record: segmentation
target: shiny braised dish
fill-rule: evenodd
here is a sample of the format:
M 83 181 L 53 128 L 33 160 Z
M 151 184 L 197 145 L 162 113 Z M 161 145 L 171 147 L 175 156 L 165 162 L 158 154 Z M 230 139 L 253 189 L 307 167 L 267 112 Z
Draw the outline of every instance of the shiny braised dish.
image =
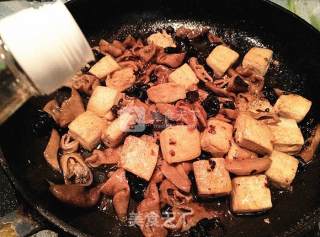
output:
M 235 214 L 255 213 L 272 209 L 270 184 L 279 189 L 290 189 L 297 172 L 299 162 L 310 162 L 320 141 L 320 127 L 315 123 L 308 137 L 304 137 L 299 127 L 311 108 L 312 102 L 302 96 L 265 85 L 265 76 L 270 65 L 276 66 L 279 62 L 273 59 L 273 50 L 266 48 L 253 47 L 243 55 L 236 52 L 220 38 L 208 29 L 168 28 L 150 35 L 145 39 L 128 36 L 122 41 L 108 42 L 102 39 L 93 50 L 97 60 L 89 64 L 73 78 L 69 85 L 59 89 L 54 99 L 48 102 L 40 113 L 40 119 L 33 128 L 39 133 L 45 133 L 50 126 L 51 135 L 43 156 L 50 166 L 63 176 L 64 184 L 50 184 L 50 191 L 61 202 L 84 208 L 101 205 L 101 198 L 111 198 L 115 212 L 120 221 L 125 222 L 129 219 L 128 208 L 130 200 L 136 202 L 134 223 L 138 226 L 144 236 L 165 236 L 171 233 L 193 231 L 202 221 L 211 224 L 224 214 L 219 211 L 204 207 L 195 196 L 215 202 L 212 197 L 230 197 L 230 211 Z M 197 52 L 194 43 L 205 45 L 209 50 L 207 54 Z M 98 168 L 104 170 L 102 177 L 96 179 L 94 172 Z M 164 217 L 163 208 L 169 214 Z

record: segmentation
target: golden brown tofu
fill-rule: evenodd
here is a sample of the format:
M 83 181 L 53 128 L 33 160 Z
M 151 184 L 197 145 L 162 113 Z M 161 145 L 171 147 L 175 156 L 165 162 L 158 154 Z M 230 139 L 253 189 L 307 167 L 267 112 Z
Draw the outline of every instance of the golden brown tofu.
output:
M 283 188 L 289 188 L 296 174 L 299 162 L 296 158 L 287 154 L 277 151 L 274 150 L 270 156 L 269 157 L 272 161 L 270 168 L 265 173 L 269 179 L 275 186 Z
M 199 81 L 197 77 L 189 65 L 185 63 L 169 75 L 169 81 L 172 82 L 176 83 L 182 86 L 187 90 L 192 86 L 197 84 Z
M 272 207 L 271 197 L 271 193 L 268 187 L 267 177 L 264 175 L 257 175 L 253 176 L 249 176 L 237 177 L 232 180 L 231 204 L 231 208 L 234 213 L 250 213 L 262 211 L 266 211 Z
M 217 77 L 222 77 L 230 66 L 231 66 L 236 62 L 239 57 L 239 54 L 233 50 L 223 45 L 218 45 L 220 46 L 215 47 L 209 55 L 206 60 L 207 63 L 214 72 Z
M 87 110 L 93 112 L 97 115 L 101 117 L 106 117 L 108 113 L 113 105 L 117 104 L 120 98 L 120 94 L 117 90 L 107 87 L 101 86 L 97 86 L 94 90 L 90 98 L 87 106 Z
M 119 70 L 115 71 L 111 76 L 111 78 L 108 78 L 106 81 L 106 86 L 117 90 L 120 92 L 121 92 L 127 89 L 133 85 L 136 79 L 133 69 L 129 67 Z
M 200 141 L 200 135 L 197 129 L 192 129 L 185 125 L 178 125 L 176 126 L 168 127 L 160 133 L 160 141 L 161 149 L 163 157 L 169 164 L 179 162 L 191 160 L 197 157 L 201 154 Z
M 106 122 L 94 113 L 90 111 L 86 111 L 80 115 L 73 121 L 68 125 L 70 135 L 75 139 L 79 141 L 80 143 L 85 149 L 90 150 L 94 149 L 96 146 L 100 141 L 101 133 L 103 129 L 106 125 Z
M 266 99 L 260 98 L 252 101 L 248 104 L 248 111 L 255 113 L 266 112 L 271 112 L 273 108 L 269 101 Z
M 147 91 L 148 97 L 152 102 L 157 103 L 171 103 L 181 99 L 185 99 L 186 97 L 186 91 L 184 87 L 180 85 L 175 83 L 170 82 L 168 83 L 158 84 L 158 85 L 150 87 Z
M 243 148 L 239 146 L 233 141 L 231 141 L 231 146 L 226 157 L 226 160 L 244 160 L 249 159 L 256 158 L 258 157 L 256 153 L 253 152 Z
M 274 125 L 269 125 L 269 127 L 273 135 L 274 139 L 273 143 L 274 147 L 275 150 L 283 152 L 290 154 L 294 154 L 298 153 L 301 149 L 304 143 L 304 139 L 300 129 L 297 124 L 297 122 L 293 119 L 280 118 L 280 122 Z
M 153 44 L 157 46 L 162 48 L 171 47 L 176 47 L 176 45 L 172 37 L 164 31 L 162 33 L 158 32 L 151 35 L 147 38 L 148 45 L 149 44 Z
M 106 56 L 102 58 L 93 66 L 91 68 L 88 72 L 100 79 L 104 78 L 105 77 L 109 74 L 119 69 L 120 69 L 120 67 L 116 61 L 110 55 L 106 55 Z
M 231 181 L 229 173 L 225 168 L 224 162 L 224 158 L 212 158 L 208 160 L 200 160 L 193 163 L 193 168 L 196 182 L 199 196 L 223 196 L 227 195 L 231 192 L 232 188 Z
M 121 153 L 120 166 L 126 170 L 148 181 L 149 181 L 152 175 L 157 163 L 158 154 L 159 150 L 159 146 L 155 143 L 150 141 L 152 139 L 143 139 L 133 136 L 128 136 L 125 140 L 124 144 L 122 148 Z
M 242 66 L 245 68 L 249 68 L 251 69 L 259 75 L 264 76 L 266 73 L 269 67 L 269 65 L 272 59 L 273 51 L 269 49 L 264 48 L 252 47 L 247 53 L 244 57 L 243 59 Z
M 294 94 L 291 94 L 287 95 L 281 95 L 276 102 L 275 106 L 274 107 L 274 111 L 280 115 L 280 116 L 291 119 L 295 119 L 298 122 L 302 121 L 310 109 L 312 104 L 312 102 L 305 98 L 299 95 Z
M 235 125 L 236 132 L 235 133 L 235 139 L 236 143 L 242 147 L 262 155 L 269 154 L 272 152 L 273 148 L 272 142 L 273 138 L 272 134 L 268 126 L 257 120 L 253 118 L 247 113 L 240 113 L 236 120 Z
M 124 137 L 127 133 L 131 125 L 135 124 L 136 120 L 136 115 L 134 114 L 126 113 L 122 113 L 118 118 L 113 121 L 112 121 L 110 125 L 106 127 L 102 133 L 102 140 L 104 144 L 110 147 L 114 147 L 118 145 L 123 139 Z
M 213 118 L 208 120 L 207 128 L 202 132 L 201 137 L 201 146 L 202 150 L 209 152 L 214 156 L 217 157 L 221 157 L 229 151 L 232 138 L 233 126 L 230 124 L 226 122 L 216 119 Z

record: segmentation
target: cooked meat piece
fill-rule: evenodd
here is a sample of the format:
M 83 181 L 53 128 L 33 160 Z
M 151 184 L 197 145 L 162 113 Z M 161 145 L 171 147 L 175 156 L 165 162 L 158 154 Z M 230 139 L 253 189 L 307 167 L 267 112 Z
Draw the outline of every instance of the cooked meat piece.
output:
M 276 151 L 274 150 L 269 157 L 270 158 L 272 162 L 270 167 L 265 173 L 269 180 L 276 186 L 282 188 L 289 188 L 296 174 L 298 167 L 299 161 L 295 158 L 294 157 L 281 152 Z
M 202 126 L 202 127 L 206 127 L 207 125 L 207 114 L 205 110 L 201 104 L 198 101 L 193 104 L 193 109 L 199 122 Z
M 198 123 L 196 112 L 192 109 L 193 106 L 189 104 L 182 101 L 178 101 L 175 106 L 174 106 L 170 104 L 156 104 L 156 106 L 159 112 L 164 115 L 171 120 L 179 122 L 182 122 L 187 125 L 191 128 L 196 128 Z
M 269 66 L 270 63 L 272 59 L 273 51 L 269 49 L 254 47 L 247 52 L 248 53 L 244 56 L 242 64 L 243 68 L 248 68 L 252 70 L 259 75 L 264 76 L 268 70 Z
M 154 86 L 150 87 L 147 91 L 148 96 L 151 101 L 155 103 L 171 103 L 181 99 L 185 99 L 186 97 L 186 92 L 185 88 L 175 83 L 164 83 Z
M 274 111 L 280 115 L 280 116 L 291 119 L 295 119 L 297 122 L 301 122 L 304 118 L 310 109 L 312 104 L 312 102 L 301 96 L 294 94 L 290 94 L 288 95 L 281 95 L 276 102 L 274 106 Z
M 136 43 L 136 39 L 130 35 L 129 34 L 123 42 L 122 45 L 127 48 L 133 47 Z
M 210 43 L 215 44 L 224 44 L 223 40 L 219 37 L 218 36 L 213 34 L 214 33 L 209 32 L 207 36 L 208 39 Z
M 304 139 L 300 129 L 297 124 L 295 120 L 291 119 L 280 118 L 280 121 L 276 124 L 270 124 L 269 127 L 274 137 L 273 144 L 275 150 L 283 152 L 290 154 L 298 154 L 301 149 L 304 143 Z
M 246 113 L 240 113 L 235 123 L 235 130 L 236 128 L 235 137 L 235 142 L 242 147 L 262 155 L 269 154 L 272 152 L 273 148 L 272 142 L 273 136 L 271 131 L 268 126 L 257 120 L 256 120 Z
M 111 73 L 119 69 L 120 69 L 120 67 L 116 61 L 109 55 L 107 55 L 101 59 L 93 66 L 91 68 L 88 72 L 100 79 L 102 79 Z
M 188 230 L 192 227 L 196 225 L 200 220 L 205 219 L 210 219 L 218 217 L 219 214 L 217 212 L 213 211 L 206 210 L 204 207 L 197 203 L 192 202 L 184 205 L 175 206 L 172 208 L 173 216 L 168 219 L 164 222 L 164 227 L 171 230 L 175 231 L 179 231 L 183 232 Z
M 231 180 L 228 172 L 225 167 L 225 160 L 222 158 L 212 158 L 208 160 L 200 160 L 193 163 L 193 168 L 196 182 L 197 186 L 198 194 L 205 197 L 210 196 L 224 196 L 230 194 L 232 189 L 231 184 Z
M 123 53 L 126 49 L 126 48 L 121 41 L 117 40 L 113 40 L 112 43 L 112 45 L 122 50 Z
M 167 230 L 163 226 L 163 221 L 161 217 L 160 208 L 160 200 L 158 190 L 156 183 L 151 182 L 148 187 L 145 193 L 145 199 L 138 205 L 137 209 L 137 213 L 139 216 L 139 220 L 137 223 L 140 229 L 145 237 L 163 237 L 167 236 Z
M 178 188 L 183 191 L 187 193 L 191 192 L 190 191 L 191 186 L 191 182 L 188 177 L 184 170 L 180 170 L 176 167 L 174 165 L 170 165 L 165 161 L 163 160 L 161 164 L 160 169 L 164 176 L 172 183 Z
M 272 161 L 268 158 L 252 158 L 248 159 L 238 160 L 233 159 L 231 160 L 229 159 L 225 161 L 225 166 L 226 168 L 229 172 L 239 176 L 250 175 L 261 173 L 267 170 L 270 166 Z
M 159 53 L 158 54 L 156 59 L 156 63 L 163 65 L 164 65 L 168 66 L 172 68 L 176 68 L 180 66 L 183 62 L 186 55 L 186 53 L 179 53 L 167 54 L 162 51 Z
M 80 115 L 71 123 L 68 125 L 70 135 L 76 140 L 78 140 L 83 147 L 88 150 L 93 150 L 95 147 L 100 141 L 101 134 L 103 129 L 106 125 L 105 121 L 103 120 L 92 112 L 91 111 L 87 111 L 85 112 Z
M 113 197 L 113 205 L 115 209 L 117 215 L 120 220 L 124 219 L 126 217 L 130 198 L 130 190 L 127 179 L 126 180 L 125 172 L 124 170 L 120 168 L 112 174 L 110 178 L 103 184 L 100 190 L 102 193 Z
M 121 147 L 116 147 L 118 148 L 108 148 L 105 150 L 104 151 L 96 150 L 93 151 L 92 155 L 85 159 L 86 164 L 90 167 L 98 167 L 103 165 L 118 164 L 120 160 L 120 157 Z
M 72 138 L 72 137 L 68 132 L 61 137 L 60 146 L 61 150 L 62 149 L 64 154 L 71 153 L 73 153 L 77 151 L 79 147 L 79 141 L 76 140 Z
M 196 75 L 193 71 L 188 64 L 185 63 L 174 71 L 169 75 L 169 82 L 174 82 L 182 86 L 187 90 L 189 89 L 193 86 L 197 84 L 198 84 L 199 81 Z
M 194 39 L 204 35 L 208 33 L 209 29 L 210 28 L 204 27 L 200 28 L 196 28 L 192 29 L 181 26 L 176 31 L 176 36 L 183 38 Z
M 99 48 L 101 52 L 105 54 L 109 54 L 113 56 L 114 57 L 119 57 L 123 53 L 122 49 L 117 47 L 113 44 L 111 44 L 108 42 L 102 39 L 103 40 L 100 40 L 99 44 Z
M 61 185 L 55 184 L 51 184 L 49 188 L 50 192 L 60 201 L 74 206 L 85 208 L 87 208 L 95 206 L 98 202 L 100 198 L 100 187 L 95 187 L 88 189 L 85 188 L 87 187 L 76 185 L 67 185 L 65 184 Z
M 227 90 L 232 92 L 237 93 L 247 92 L 249 88 L 249 84 L 239 76 L 238 75 L 234 75 L 236 76 L 231 77 L 228 84 Z
M 121 61 L 121 63 L 130 62 L 134 62 L 138 60 L 139 59 L 138 56 L 134 55 L 134 54 L 133 50 L 125 50 L 123 54 L 115 59 L 115 61 L 119 63 L 119 66 Z M 120 67 L 123 68 L 123 66 Z
M 161 149 L 163 157 L 169 164 L 179 162 L 186 161 L 194 159 L 199 156 L 201 152 L 200 143 L 200 135 L 197 129 L 191 129 L 187 127 L 189 126 L 183 125 L 179 125 L 177 126 L 169 127 L 164 130 L 160 133 L 160 141 Z
M 149 62 L 153 57 L 154 55 L 155 57 L 156 51 L 156 46 L 154 44 L 150 44 L 148 45 L 143 47 L 139 49 L 135 52 L 135 55 L 139 57 L 145 61 L 145 62 Z
M 156 143 L 149 139 L 145 140 L 134 136 L 128 136 L 125 140 L 121 153 L 120 164 L 121 167 L 130 172 L 148 181 L 149 181 L 151 177 L 156 166 L 158 157 L 159 147 Z
M 65 183 L 66 184 L 70 185 L 71 184 L 77 184 L 83 186 L 90 186 L 93 180 L 93 176 L 91 171 L 87 166 L 81 156 L 77 153 L 69 153 L 71 154 L 66 154 L 61 157 L 60 161 L 60 165 L 62 170 Z
M 112 107 L 113 106 L 117 104 L 121 96 L 118 90 L 112 88 L 101 86 L 97 86 L 94 90 L 90 98 L 87 106 L 87 110 L 93 112 L 97 115 L 101 117 L 105 117 Z
M 254 176 L 235 177 L 232 181 L 231 204 L 231 208 L 234 213 L 252 213 L 262 211 L 266 211 L 272 207 L 270 188 L 269 190 L 268 185 L 267 177 L 264 175 L 256 175 Z
M 155 75 L 157 79 L 155 83 L 156 84 L 161 84 L 166 83 L 168 82 L 168 78 L 171 72 L 171 69 L 168 68 L 162 65 L 159 65 L 155 67 L 154 71 L 154 75 Z
M 143 75 L 137 79 L 140 82 L 145 84 L 150 82 L 150 76 L 152 75 L 152 82 L 151 80 L 152 83 L 156 82 L 154 80 L 154 73 L 155 67 L 156 69 L 158 65 L 156 64 L 148 64 L 145 69 Z
M 164 206 L 167 204 L 173 207 L 173 206 L 177 206 L 181 205 L 186 204 L 192 201 L 192 195 L 190 194 L 186 194 L 179 191 L 176 185 L 175 185 L 167 179 L 164 179 L 159 188 L 160 194 L 161 205 Z
M 216 157 L 221 157 L 229 151 L 232 138 L 233 126 L 230 124 L 214 118 L 212 118 L 208 120 L 208 125 L 207 127 L 201 135 L 201 146 L 202 150 L 209 152 Z
M 151 35 L 150 35 L 147 39 L 148 44 L 153 44 L 159 47 L 163 48 L 172 47 L 176 47 L 176 45 L 174 41 L 170 35 L 169 35 L 164 31 L 161 32 L 163 33 L 158 32 Z
M 59 106 L 55 99 L 51 101 L 45 106 L 44 111 L 47 111 L 54 119 L 59 125 L 60 127 L 64 127 L 68 125 L 71 122 L 79 115 L 85 111 L 84 106 L 82 102 L 82 100 L 77 90 L 73 89 L 72 89 L 70 98 L 68 99 L 63 101 L 60 107 Z
M 189 60 L 189 64 L 191 68 L 195 74 L 198 79 L 204 82 L 213 82 L 213 79 L 208 73 L 205 69 L 203 65 L 199 64 L 197 58 L 195 57 L 191 57 Z
M 224 88 L 221 88 L 214 84 L 215 83 L 210 82 L 206 82 L 205 84 L 208 89 L 209 89 L 217 95 L 220 96 L 224 97 L 228 97 L 233 99 L 237 96 L 233 93 L 228 91 Z
M 100 85 L 99 79 L 92 75 L 84 74 L 80 76 L 75 76 L 72 80 L 72 87 L 78 90 L 79 91 L 84 93 L 88 95 L 91 95 L 93 91 L 96 87 Z
M 60 141 L 60 136 L 58 132 L 54 129 L 52 129 L 51 135 L 49 141 L 43 154 L 48 164 L 56 171 L 61 172 L 58 160 L 58 152 Z
M 313 131 L 312 132 L 311 136 L 306 140 L 303 148 L 299 155 L 305 162 L 308 162 L 312 160 L 320 142 L 320 125 L 317 125 Z
M 239 57 L 239 54 L 226 46 L 220 45 L 216 47 L 215 47 L 207 58 L 206 60 L 207 64 L 211 67 L 215 74 L 215 76 L 219 78 L 223 76 L 229 67 L 233 65 Z
M 123 61 L 119 62 L 119 66 L 122 68 L 130 68 L 136 73 L 138 73 L 143 68 L 145 64 L 140 60 L 134 60 L 136 61 L 130 60 L 128 61 Z
M 121 92 L 127 89 L 133 85 L 136 80 L 136 77 L 132 68 L 128 67 L 127 67 L 114 72 L 115 73 L 112 73 L 110 78 L 107 78 L 106 82 L 106 86 L 117 90 L 120 92 Z

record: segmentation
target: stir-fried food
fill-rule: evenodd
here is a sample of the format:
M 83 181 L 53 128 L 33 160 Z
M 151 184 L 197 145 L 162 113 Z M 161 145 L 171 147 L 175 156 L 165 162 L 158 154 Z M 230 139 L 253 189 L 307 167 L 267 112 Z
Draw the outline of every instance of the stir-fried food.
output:
M 271 185 L 278 189 L 288 189 L 292 187 L 298 168 L 300 156 L 302 162 L 308 162 L 312 160 L 320 141 L 319 124 L 307 137 L 300 131 L 300 124 L 309 112 L 312 102 L 302 96 L 274 88 L 275 99 L 269 99 L 264 90 L 269 68 L 274 59 L 272 49 L 253 47 L 243 56 L 207 28 L 194 30 L 182 27 L 174 31 L 158 31 L 142 39 L 129 35 L 123 41 L 115 40 L 111 42 L 102 39 L 94 49 L 97 58 L 72 79 L 70 86 L 61 88 L 54 99 L 48 102 L 43 109 L 56 124 L 51 134 L 44 156 L 49 165 L 63 176 L 64 184 L 50 184 L 50 192 L 62 202 L 85 208 L 98 205 L 102 197 L 112 199 L 115 213 L 121 222 L 128 218 L 131 199 L 135 201 L 136 224 L 144 236 L 153 237 L 166 236 L 171 233 L 188 231 L 204 220 L 211 221 L 220 217 L 224 214 L 198 202 L 199 198 L 208 202 L 215 202 L 214 197 L 230 197 L 230 209 L 234 214 L 255 213 L 272 209 Z M 194 41 L 210 44 L 211 50 L 204 59 L 195 53 L 192 45 Z M 94 174 L 97 169 L 104 170 L 105 178 L 97 180 Z M 162 214 L 163 207 L 170 213 L 166 216 Z

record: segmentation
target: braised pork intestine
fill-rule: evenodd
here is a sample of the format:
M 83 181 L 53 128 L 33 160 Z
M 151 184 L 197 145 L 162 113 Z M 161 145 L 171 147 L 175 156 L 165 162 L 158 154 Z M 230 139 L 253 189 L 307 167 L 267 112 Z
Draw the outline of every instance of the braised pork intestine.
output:
M 95 71 L 90 71 L 91 63 L 73 78 L 70 85 L 71 97 L 64 100 L 52 99 L 42 109 L 49 114 L 55 122 L 44 156 L 54 170 L 61 171 L 65 184 L 50 184 L 50 191 L 57 199 L 68 204 L 86 208 L 98 205 L 101 196 L 111 198 L 116 214 L 122 222 L 128 215 L 130 196 L 144 192 L 144 198 L 135 209 L 140 221 L 136 223 L 144 236 L 154 237 L 166 236 L 168 231 L 183 232 L 195 226 L 203 219 L 219 218 L 222 214 L 199 204 L 196 197 L 206 198 L 216 196 L 210 185 L 228 182 L 227 176 L 220 180 L 224 172 L 231 175 L 250 179 L 273 169 L 272 157 L 277 141 L 269 129 L 278 125 L 282 118 L 279 111 L 274 110 L 273 100 L 289 93 L 278 88 L 271 92 L 265 93 L 268 86 L 265 82 L 265 77 L 255 67 L 263 67 L 263 62 L 268 56 L 247 66 L 237 60 L 232 64 L 227 56 L 221 57 L 213 54 L 214 60 L 208 56 L 205 60 L 202 50 L 196 47 L 201 40 L 215 49 L 218 45 L 228 51 L 234 48 L 226 45 L 223 39 L 211 32 L 209 28 L 191 29 L 180 27 L 175 33 L 163 31 L 157 32 L 148 40 L 128 35 L 123 41 L 115 40 L 110 41 L 103 39 L 93 49 L 101 56 L 113 61 L 98 68 L 103 71 L 113 67 L 117 68 L 101 78 L 95 75 Z M 201 169 L 202 175 L 208 172 L 217 171 L 213 180 L 204 177 L 204 185 L 208 187 L 207 193 L 201 193 L 201 178 L 195 164 L 209 159 L 205 154 L 210 152 L 210 146 L 217 147 L 222 144 L 220 137 L 226 137 L 227 131 L 210 125 L 211 119 L 228 125 L 229 150 L 214 160 L 225 158 L 223 170 L 215 170 L 218 163 L 209 160 L 210 167 Z M 318 124 L 298 155 L 306 162 L 312 160 L 320 140 Z M 237 121 L 244 113 L 257 124 L 258 130 L 247 134 L 245 128 L 239 136 L 239 131 L 244 126 L 250 126 Z M 133 146 L 132 150 L 124 149 L 132 154 L 124 156 L 122 148 L 128 135 L 137 137 L 139 144 L 147 144 L 142 148 Z M 272 151 L 263 150 L 266 142 L 256 143 L 249 138 L 267 129 Z M 169 130 L 176 127 L 187 128 L 185 134 L 194 133 L 194 141 L 188 141 L 188 137 L 177 134 L 164 134 L 163 130 Z M 90 119 L 84 119 L 75 132 L 72 125 L 67 132 L 66 127 L 82 114 L 89 114 Z M 97 184 L 92 174 L 99 169 L 106 170 L 106 180 Z M 96 87 L 109 87 L 114 93 L 96 97 L 93 92 Z M 140 184 L 145 189 L 137 191 L 131 182 L 129 173 L 138 176 Z M 172 209 L 170 217 L 163 218 L 160 208 L 168 207 Z M 233 184 L 231 189 L 220 195 L 233 197 L 237 187 Z M 103 117 L 94 111 L 95 106 L 100 109 L 111 108 Z M 153 215 L 156 226 L 148 226 L 148 217 Z M 88 100 L 95 104 L 86 112 L 86 105 Z M 179 146 L 186 141 L 192 144 L 180 150 Z M 213 76 L 218 69 L 224 71 L 219 78 Z M 293 113 L 305 112 L 304 117 L 308 111 L 304 108 Z M 274 93 L 275 98 L 270 99 L 268 93 Z M 231 201 L 232 212 L 236 212 L 234 205 Z M 209 134 L 213 139 L 204 137 L 205 133 Z M 303 143 L 299 143 L 291 145 L 302 147 Z M 273 177 L 269 179 L 279 187 Z M 139 159 L 149 158 L 139 164 Z M 196 145 L 201 148 L 194 152 Z M 284 111 L 289 116 L 292 111 Z M 262 183 L 264 188 L 268 188 L 266 183 Z M 294 117 L 289 121 L 295 124 Z M 209 156 L 216 157 L 213 151 Z M 253 54 L 252 59 L 260 56 Z M 281 167 L 278 172 L 288 167 Z M 167 138 L 169 144 L 164 143 Z

